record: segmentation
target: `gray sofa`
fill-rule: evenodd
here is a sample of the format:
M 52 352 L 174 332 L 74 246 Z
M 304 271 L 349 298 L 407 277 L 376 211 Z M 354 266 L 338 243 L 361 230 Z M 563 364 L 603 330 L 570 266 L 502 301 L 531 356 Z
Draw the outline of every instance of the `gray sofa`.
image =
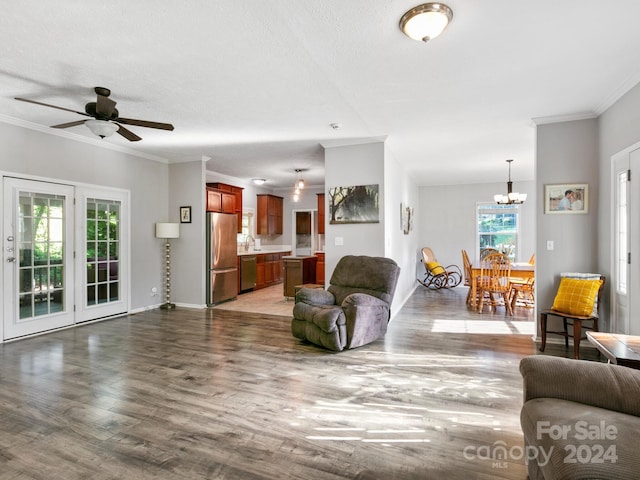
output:
M 528 461 L 529 480 L 550 479 L 570 480 L 575 479 L 640 479 L 640 370 L 602 363 L 546 356 L 530 356 L 521 360 L 520 369 L 524 383 L 524 403 L 520 417 L 525 443 L 525 450 L 533 459 Z
M 341 258 L 335 268 L 327 290 L 310 288 L 302 288 L 296 294 L 291 327 L 293 336 L 334 351 L 358 347 L 374 341 L 385 334 L 390 316 L 390 307 L 395 291 L 400 269 L 396 262 L 388 258 L 350 255 Z

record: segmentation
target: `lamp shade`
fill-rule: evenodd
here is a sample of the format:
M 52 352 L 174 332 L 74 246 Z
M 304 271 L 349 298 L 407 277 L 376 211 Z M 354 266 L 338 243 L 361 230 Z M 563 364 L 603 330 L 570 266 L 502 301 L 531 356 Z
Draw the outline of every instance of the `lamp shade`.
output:
M 179 238 L 179 223 L 156 223 L 156 232 L 155 234 L 156 238 Z

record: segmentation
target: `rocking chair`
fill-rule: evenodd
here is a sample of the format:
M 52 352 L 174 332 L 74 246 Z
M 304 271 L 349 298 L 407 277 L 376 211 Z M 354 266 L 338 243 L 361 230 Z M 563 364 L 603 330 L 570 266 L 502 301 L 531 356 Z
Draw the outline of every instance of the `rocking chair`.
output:
M 460 268 L 456 265 L 442 266 L 436 259 L 432 250 L 427 246 L 422 249 L 422 262 L 425 267 L 425 275 L 424 280 L 417 279 L 424 286 L 431 289 L 452 288 L 458 286 L 461 282 L 463 277 Z

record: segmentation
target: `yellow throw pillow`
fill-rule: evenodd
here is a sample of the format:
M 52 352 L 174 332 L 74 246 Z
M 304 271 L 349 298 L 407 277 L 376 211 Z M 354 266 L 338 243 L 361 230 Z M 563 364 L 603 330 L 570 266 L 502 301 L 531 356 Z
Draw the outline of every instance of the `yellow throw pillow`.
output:
M 439 262 L 433 261 L 435 262 L 427 262 L 427 267 L 430 272 L 434 275 L 440 275 L 445 273 L 445 269 L 443 268 Z
M 598 291 L 602 283 L 601 279 L 589 279 L 561 278 L 559 287 L 551 309 L 564 313 L 581 316 L 590 316 L 597 297 Z

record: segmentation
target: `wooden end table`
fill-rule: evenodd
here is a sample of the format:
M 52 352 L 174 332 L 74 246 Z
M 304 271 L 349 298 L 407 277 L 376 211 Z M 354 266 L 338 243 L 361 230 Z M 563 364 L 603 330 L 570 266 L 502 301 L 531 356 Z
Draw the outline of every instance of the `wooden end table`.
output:
M 594 345 L 611 363 L 636 369 L 640 369 L 640 336 L 637 336 L 588 331 L 587 334 L 588 341 Z

